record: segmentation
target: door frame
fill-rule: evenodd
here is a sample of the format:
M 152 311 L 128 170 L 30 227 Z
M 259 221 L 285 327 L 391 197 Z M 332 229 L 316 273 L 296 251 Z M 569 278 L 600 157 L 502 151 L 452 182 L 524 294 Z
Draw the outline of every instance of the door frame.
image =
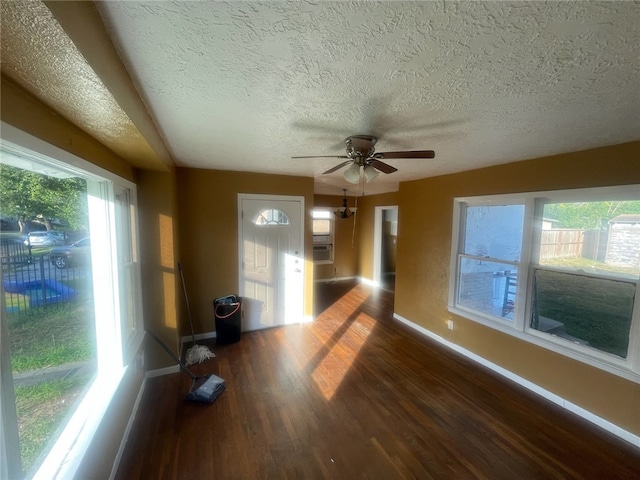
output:
M 253 193 L 237 193 L 237 211 L 238 233 L 237 237 L 238 273 L 238 291 L 240 297 L 244 296 L 244 270 L 243 266 L 244 252 L 244 242 L 242 202 L 245 200 L 276 201 L 296 201 L 300 203 L 300 216 L 299 221 L 301 249 L 300 249 L 302 262 L 301 263 L 301 275 L 303 279 L 303 294 L 304 296 L 306 281 L 306 256 L 305 245 L 306 243 L 304 234 L 305 230 L 304 219 L 305 221 L 305 197 L 297 195 L 251 194 Z M 304 321 L 306 298 L 303 297 L 302 308 L 300 315 L 301 322 Z
M 372 281 L 375 286 L 381 286 L 382 266 L 382 233 L 383 215 L 384 211 L 393 210 L 398 211 L 398 205 L 390 205 L 386 206 L 374 206 L 374 231 L 373 254 L 373 276 Z

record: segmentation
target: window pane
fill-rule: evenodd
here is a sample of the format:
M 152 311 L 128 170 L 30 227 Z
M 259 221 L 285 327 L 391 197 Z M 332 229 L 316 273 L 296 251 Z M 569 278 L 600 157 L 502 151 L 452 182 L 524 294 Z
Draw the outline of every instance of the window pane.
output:
M 595 272 L 611 272 L 626 275 L 631 275 L 637 279 L 640 274 L 640 201 L 600 201 L 593 202 L 553 203 L 544 205 L 540 246 L 539 264 Z
M 332 213 L 328 210 L 322 210 L 314 209 L 313 212 L 313 218 L 318 219 L 327 219 L 331 218 Z
M 517 276 L 517 268 L 512 265 L 486 261 L 462 257 L 460 264 L 458 303 L 469 308 L 498 317 L 512 320 L 515 306 L 516 290 L 515 280 Z
M 283 211 L 276 209 L 268 209 L 259 213 L 254 222 L 257 225 L 290 225 L 290 221 L 288 217 Z
M 326 235 L 330 234 L 331 230 L 331 220 L 322 220 L 314 219 L 313 222 L 313 235 Z
M 9 219 L 1 225 L 0 244 L 3 264 L 2 279 L 7 311 L 9 342 L 10 346 L 22 464 L 25 475 L 33 474 L 58 437 L 94 377 L 97 367 L 97 356 L 90 240 L 80 240 L 88 235 L 87 182 L 83 179 L 67 175 L 48 176 L 35 171 L 47 166 L 41 165 L 31 171 L 2 164 L 0 168 L 0 202 L 3 218 Z M 47 229 L 44 233 L 54 234 L 60 241 L 41 243 L 21 241 L 26 233 L 37 228 Z
M 627 356 L 635 292 L 635 283 L 591 277 L 577 274 L 549 271 L 540 269 L 535 272 L 533 315 L 531 321 L 531 328 L 544 332 L 624 358 Z
M 503 205 L 499 206 L 473 206 L 467 207 L 464 229 L 464 254 L 514 261 L 520 261 L 524 214 L 524 205 Z

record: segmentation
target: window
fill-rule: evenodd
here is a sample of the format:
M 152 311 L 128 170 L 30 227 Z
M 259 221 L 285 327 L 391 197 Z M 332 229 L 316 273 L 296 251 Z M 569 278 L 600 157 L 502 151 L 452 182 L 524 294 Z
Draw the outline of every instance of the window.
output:
M 35 455 L 25 456 L 25 450 L 4 449 L 6 442 L 23 445 L 26 440 L 19 428 L 26 417 L 11 407 L 0 411 L 1 436 L 0 441 L 3 470 L 16 477 L 71 478 L 100 422 L 127 367 L 142 340 L 142 319 L 140 309 L 140 274 L 138 252 L 136 192 L 135 185 L 3 123 L 3 136 L 1 144 L 1 163 L 19 170 L 45 175 L 50 187 L 59 179 L 78 180 L 82 185 L 78 197 L 85 210 L 74 213 L 85 219 L 86 224 L 78 231 L 90 236 L 90 241 L 82 241 L 72 247 L 59 247 L 68 251 L 65 262 L 56 262 L 50 246 L 31 250 L 31 258 L 39 258 L 39 278 L 57 276 L 55 282 L 68 289 L 71 282 L 83 303 L 79 306 L 67 305 L 53 320 L 64 323 L 77 309 L 80 322 L 73 326 L 87 333 L 86 338 L 77 338 L 78 342 L 88 348 L 87 354 L 80 359 L 88 368 L 80 369 L 87 374 L 72 396 L 64 397 L 58 406 L 50 406 L 46 409 L 52 418 L 60 413 L 62 406 L 70 404 L 70 409 L 56 419 L 53 427 Z M 14 383 L 12 370 L 4 356 L 0 365 L 1 403 L 15 405 L 27 393 L 22 386 Z M 1 349 L 5 354 L 18 325 L 31 323 L 9 319 L 11 294 L 3 292 Z M 37 313 L 39 321 L 56 311 L 44 305 Z M 40 337 L 49 339 L 64 332 L 46 329 Z M 55 208 L 65 212 L 65 220 L 69 218 L 68 204 L 56 203 Z M 60 347 L 56 351 L 69 350 L 72 341 L 59 341 Z M 64 385 L 53 385 L 47 390 L 67 388 L 69 382 L 65 379 Z M 9 269 L 3 268 L 3 284 L 16 285 L 4 281 Z M 80 261 L 80 248 L 86 260 Z M 20 266 L 22 275 L 28 267 Z M 42 426 L 47 426 L 47 419 L 43 419 Z M 46 413 L 42 407 L 37 413 Z M 70 379 L 77 374 L 70 372 Z M 74 329 L 64 326 L 66 331 Z
M 581 190 L 455 199 L 449 310 L 457 314 L 615 373 L 640 381 L 640 202 L 638 186 Z
M 332 212 L 328 209 L 313 209 L 313 246 L 314 262 L 317 264 L 328 264 L 333 263 L 334 219 Z
M 508 282 L 517 278 L 521 254 L 521 243 L 524 214 L 524 205 L 479 205 L 475 206 L 465 205 L 464 242 L 459 261 L 460 276 L 460 285 L 458 291 L 458 303 L 462 306 L 511 321 L 513 317 L 502 311 Z M 513 295 L 516 289 L 512 289 Z
M 267 209 L 259 213 L 254 222 L 257 225 L 290 225 L 290 220 L 284 211 L 276 209 Z

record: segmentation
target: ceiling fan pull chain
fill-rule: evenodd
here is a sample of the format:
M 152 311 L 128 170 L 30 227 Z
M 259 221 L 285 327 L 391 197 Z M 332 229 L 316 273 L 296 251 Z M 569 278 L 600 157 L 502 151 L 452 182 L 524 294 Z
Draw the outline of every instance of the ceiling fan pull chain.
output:
M 357 193 L 355 197 L 354 215 L 352 231 L 352 248 L 356 247 L 355 246 L 355 237 L 357 218 L 358 218 L 357 211 Z

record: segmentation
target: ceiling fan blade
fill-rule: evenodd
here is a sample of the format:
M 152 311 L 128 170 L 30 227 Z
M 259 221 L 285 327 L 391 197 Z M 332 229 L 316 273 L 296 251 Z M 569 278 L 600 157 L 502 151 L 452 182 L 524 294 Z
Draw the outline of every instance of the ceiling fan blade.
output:
M 337 165 L 330 169 L 322 173 L 323 175 L 325 174 L 329 174 L 334 172 L 350 163 L 352 163 L 352 160 L 349 160 Z
M 435 152 L 432 150 L 426 150 L 424 151 L 411 151 L 389 152 L 383 152 L 375 153 L 374 158 L 379 159 L 419 158 L 435 158 Z
M 369 159 L 367 163 L 370 165 L 386 174 L 389 174 L 394 172 L 397 171 L 397 168 L 382 162 L 374 158 L 373 159 Z
M 292 159 L 311 158 L 349 158 L 348 156 L 344 155 L 322 155 L 318 156 L 295 156 L 291 157 Z

